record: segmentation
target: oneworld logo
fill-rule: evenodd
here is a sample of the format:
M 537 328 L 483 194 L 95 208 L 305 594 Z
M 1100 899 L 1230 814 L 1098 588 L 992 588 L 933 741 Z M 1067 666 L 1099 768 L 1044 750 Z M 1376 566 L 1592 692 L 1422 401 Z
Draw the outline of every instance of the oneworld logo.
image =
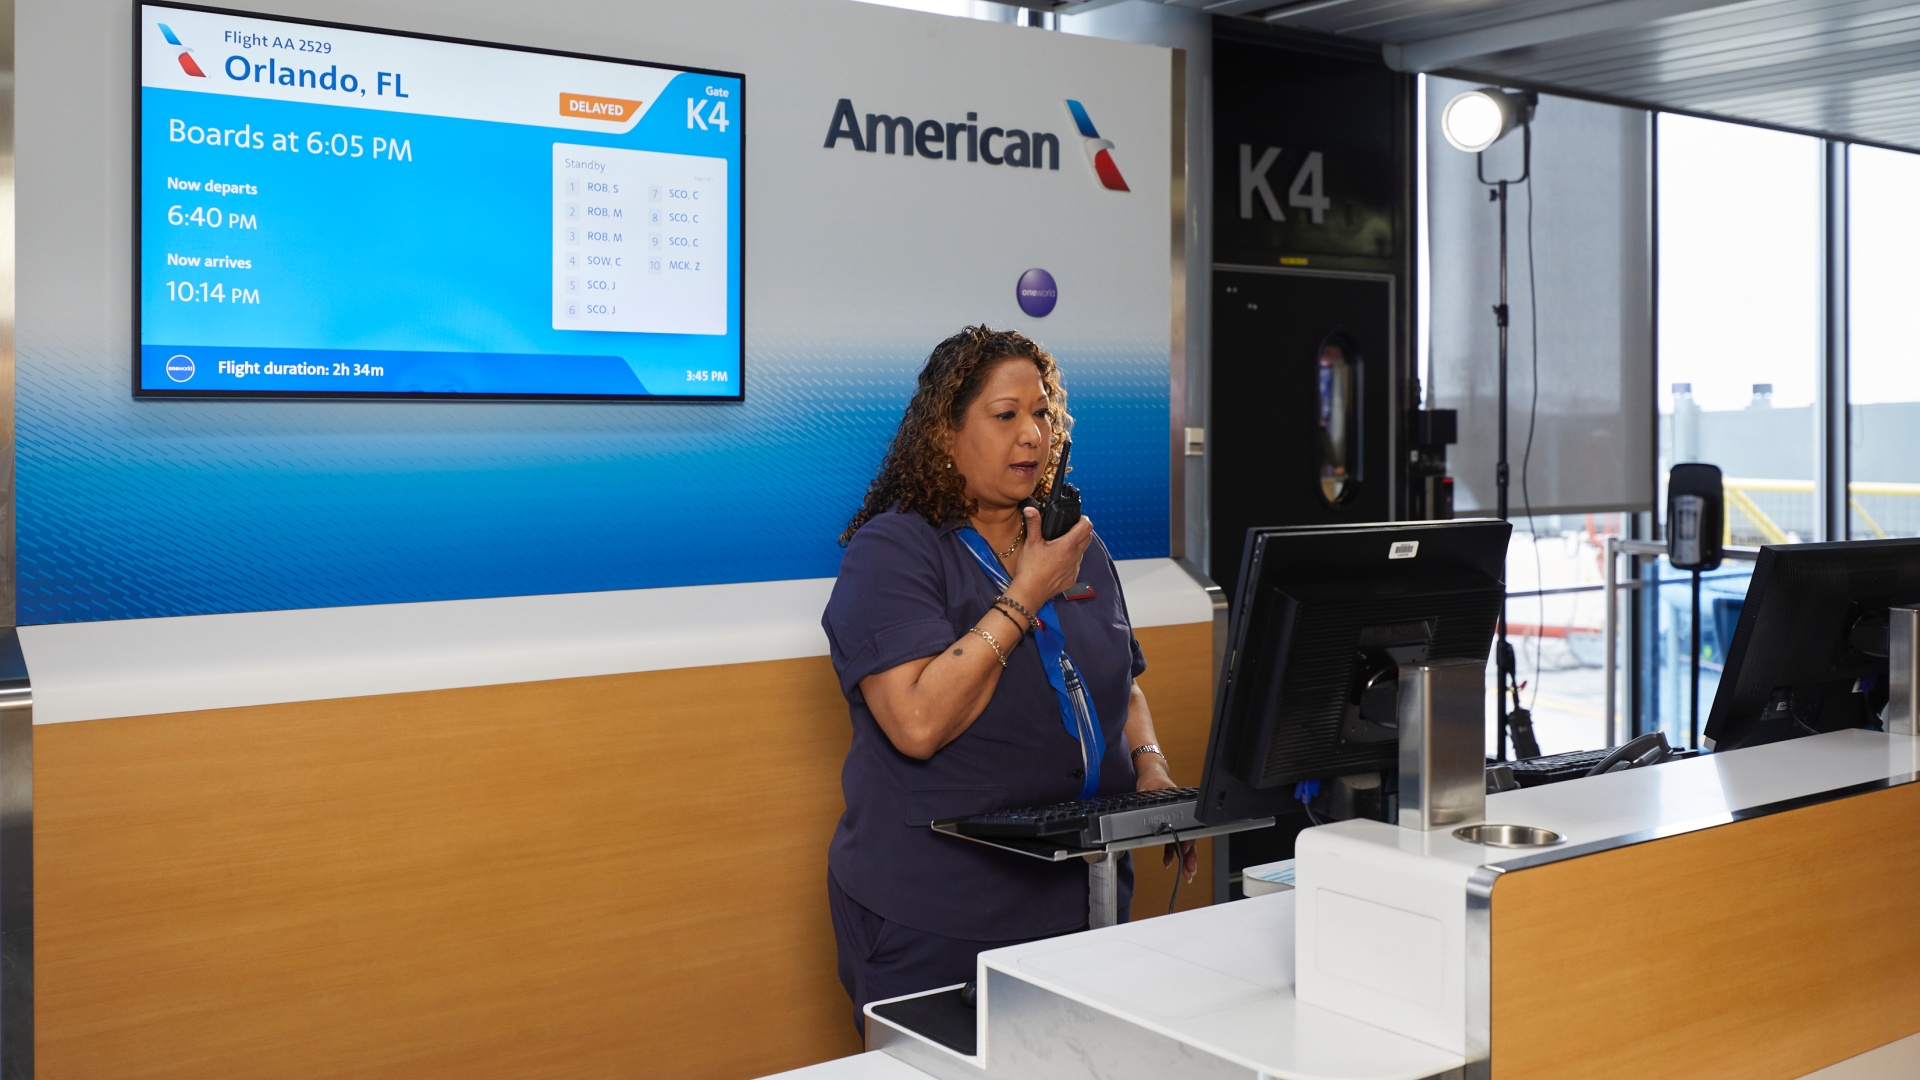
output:
M 1026 271 L 1018 280 L 1016 286 L 1017 303 L 1029 317 L 1040 318 L 1049 314 L 1057 304 L 1058 290 L 1054 277 L 1044 268 L 1033 268 Z
M 1125 192 L 1130 190 L 1112 158 L 1110 151 L 1114 145 L 1111 141 L 1101 138 L 1083 104 L 1077 100 L 1069 99 L 1067 105 L 1073 117 L 1097 176 L 1106 189 Z
M 200 78 L 206 77 L 191 55 L 193 51 L 190 47 L 185 45 L 168 25 L 156 24 L 168 44 L 182 50 L 178 56 L 178 62 L 187 75 Z

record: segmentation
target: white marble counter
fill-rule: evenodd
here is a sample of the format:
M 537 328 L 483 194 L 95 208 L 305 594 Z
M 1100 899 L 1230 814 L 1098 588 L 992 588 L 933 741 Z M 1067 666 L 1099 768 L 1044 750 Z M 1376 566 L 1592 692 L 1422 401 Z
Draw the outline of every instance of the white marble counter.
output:
M 865 1053 L 850 1056 L 769 1076 L 761 1080 L 927 1080 L 929 1074 L 913 1067 L 893 1056 L 880 1051 L 870 1051 Z
M 835 579 L 816 579 L 62 624 L 22 627 L 19 634 L 33 682 L 35 724 L 582 677 L 828 655 L 828 643 L 819 621 Z M 1135 628 L 1213 622 L 1212 600 L 1194 578 L 1169 558 L 1116 562 Z
M 1920 1035 L 1915 1035 L 1807 1075 L 1806 1080 L 1909 1080 L 1920 1075 Z M 778 1074 L 764 1080 L 927 1080 L 931 1076 L 879 1050 Z
M 1590 844 L 1609 844 L 1646 832 L 1679 833 L 1726 822 L 1739 812 L 1920 771 L 1920 739 L 1849 730 L 1668 763 L 1660 766 L 1487 796 L 1486 821 L 1548 828 L 1567 836 L 1566 844 L 1551 851 L 1566 856 Z M 1523 858 L 1547 849 L 1503 850 L 1456 840 L 1449 830 L 1422 832 L 1374 821 L 1355 820 L 1323 826 L 1301 834 L 1321 841 L 1334 839 L 1436 859 L 1467 869 Z
M 1248 1070 L 1281 1080 L 1417 1080 L 1463 1065 L 1464 1058 L 1298 1002 L 1294 996 L 1293 893 L 1280 893 L 981 954 L 982 965 Z M 990 1061 L 1010 1036 L 1045 1040 L 1051 1034 L 1014 1024 L 1006 1030 L 996 1023 L 984 1048 Z
M 1434 1017 L 1442 1037 L 1420 1039 L 1385 1013 L 1360 1008 L 1335 1011 L 1299 1000 L 1295 975 L 1296 912 L 1303 892 L 1288 892 L 982 953 L 977 1056 L 957 1054 L 869 1014 L 869 1043 L 914 1069 L 912 1073 L 868 1073 L 880 1065 L 868 1054 L 801 1074 L 807 1080 L 876 1080 L 923 1075 L 945 1080 L 1038 1080 L 1077 1075 L 1118 1080 L 1169 1076 L 1229 1080 L 1423 1080 L 1460 1068 L 1473 1056 L 1467 1044 L 1448 1045 L 1465 1027 L 1460 1011 Z M 1568 843 L 1548 851 L 1561 856 L 1712 826 L 1781 804 L 1920 772 L 1920 740 L 1863 732 L 1841 732 L 1570 783 L 1489 796 L 1488 820 L 1549 828 L 1568 835 Z M 1331 854 L 1347 875 L 1413 869 L 1458 913 L 1465 910 L 1461 884 L 1482 867 L 1519 864 L 1539 854 L 1463 843 L 1444 831 L 1428 834 L 1357 820 L 1311 830 L 1301 835 L 1301 880 L 1311 888 L 1310 854 Z M 1823 1070 L 1820 1080 L 1868 1080 L 1913 1075 L 1920 1051 L 1920 1037 Z M 1456 1007 L 1468 981 L 1461 972 L 1449 996 Z M 1457 944 L 1462 927 L 1446 931 Z M 1403 902 L 1398 892 L 1380 899 Z
M 1296 993 L 1302 1001 L 1477 1060 L 1489 1053 L 1488 907 L 1484 899 L 1500 873 L 1730 823 L 1738 819 L 1835 797 L 1868 784 L 1906 783 L 1920 762 L 1920 740 L 1868 731 L 1848 730 L 1486 797 L 1486 821 L 1553 830 L 1566 839 L 1553 847 L 1499 849 L 1456 839 L 1449 828 L 1425 832 L 1374 821 L 1346 821 L 1303 831 L 1296 844 L 1296 938 L 1301 945 Z

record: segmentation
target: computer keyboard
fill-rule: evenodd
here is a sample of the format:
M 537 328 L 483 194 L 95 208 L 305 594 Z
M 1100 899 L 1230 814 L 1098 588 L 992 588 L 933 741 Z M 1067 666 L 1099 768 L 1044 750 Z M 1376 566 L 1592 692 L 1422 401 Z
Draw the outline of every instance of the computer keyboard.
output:
M 985 838 L 1043 838 L 1069 840 L 1083 847 L 1093 847 L 1116 841 L 1199 828 L 1196 812 L 1199 789 L 1190 787 L 1128 793 L 1034 807 L 1011 808 L 952 820 L 949 824 L 961 835 Z
M 1565 753 L 1503 763 L 1512 769 L 1514 780 L 1522 787 L 1531 787 L 1584 777 L 1591 769 L 1612 752 L 1609 748 Z M 1683 749 L 1674 749 L 1666 760 L 1670 761 L 1695 756 L 1698 751 Z

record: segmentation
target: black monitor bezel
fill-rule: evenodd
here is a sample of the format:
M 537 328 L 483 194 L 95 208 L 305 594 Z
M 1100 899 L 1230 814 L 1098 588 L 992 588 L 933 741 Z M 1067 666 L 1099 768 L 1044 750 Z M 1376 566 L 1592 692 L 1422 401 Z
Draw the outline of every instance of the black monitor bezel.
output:
M 1425 534 L 1464 527 L 1503 527 L 1510 537 L 1511 525 L 1498 519 L 1478 518 L 1447 521 L 1390 522 L 1335 526 L 1255 527 L 1247 529 L 1230 614 L 1229 642 L 1216 677 L 1213 711 L 1197 810 L 1201 822 L 1216 823 L 1253 817 L 1277 816 L 1298 807 L 1289 787 L 1259 788 L 1238 774 L 1228 761 L 1241 719 L 1232 713 L 1242 700 L 1238 693 L 1253 693 L 1253 687 L 1236 688 L 1235 676 L 1255 621 L 1251 613 L 1259 589 L 1266 587 L 1261 570 L 1268 538 L 1331 536 L 1370 538 L 1416 539 Z M 1503 537 L 1497 568 L 1488 566 L 1504 599 L 1504 566 L 1507 540 Z M 1397 743 L 1391 752 L 1397 763 Z
M 199 400 L 244 401 L 278 400 L 556 402 L 607 403 L 742 404 L 746 395 L 747 238 L 746 234 L 748 129 L 745 116 L 747 79 L 744 73 L 403 30 L 166 0 L 132 0 L 130 10 L 133 23 L 132 104 L 132 145 L 131 388 L 135 400 Z M 737 315 L 739 322 L 736 393 L 730 395 L 528 394 L 365 391 L 332 391 L 147 389 L 141 386 L 143 252 L 142 158 L 144 65 L 143 12 L 145 8 L 166 8 L 355 32 L 642 67 L 739 80 L 740 96 L 733 117 L 740 130 L 740 213 L 733 230 L 738 245 L 737 268 L 740 282 Z
M 1763 694 L 1742 685 L 1758 635 L 1780 636 L 1809 632 L 1803 620 L 1791 611 L 1792 602 L 1805 599 L 1806 592 L 1844 580 L 1850 608 L 1860 604 L 1869 579 L 1862 576 L 1860 586 L 1854 586 L 1855 568 L 1846 564 L 1864 553 L 1911 550 L 1920 574 L 1920 538 L 1881 539 L 1766 546 L 1760 549 L 1732 640 L 1728 643 L 1721 678 L 1701 732 L 1702 746 L 1717 752 L 1805 737 L 1816 732 L 1779 727 L 1760 715 L 1775 688 L 1832 681 L 1795 678 L 1771 684 Z M 1894 596 L 1885 598 L 1891 604 L 1920 602 L 1920 584 L 1913 588 L 1910 601 L 1901 601 L 1897 580 Z

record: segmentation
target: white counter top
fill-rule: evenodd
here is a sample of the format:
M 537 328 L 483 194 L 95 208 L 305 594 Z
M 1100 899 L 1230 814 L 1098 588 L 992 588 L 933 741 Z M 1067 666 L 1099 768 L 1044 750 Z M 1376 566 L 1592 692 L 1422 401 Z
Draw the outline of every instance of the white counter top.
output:
M 768 1076 L 761 1080 L 927 1080 L 929 1075 L 884 1052 L 871 1051 Z
M 1500 873 L 1713 827 L 1912 778 L 1920 761 L 1920 739 L 1852 729 L 1641 769 L 1487 796 L 1487 822 L 1548 829 L 1566 838 L 1557 845 L 1509 850 L 1457 840 L 1448 828 L 1425 832 L 1374 821 L 1346 821 L 1307 830 L 1296 840 L 1296 936 L 1301 945 L 1296 993 L 1302 1001 L 1477 1060 L 1489 1053 L 1487 898 Z
M 1280 1080 L 1419 1080 L 1465 1064 L 1462 1057 L 1296 1001 L 1293 992 L 1293 894 L 1288 892 L 982 953 L 982 964 L 1178 1042 Z
M 1301 889 L 982 953 L 978 1056 L 965 1057 L 869 1016 L 870 1041 L 938 1080 L 1048 1076 L 1227 1076 L 1284 1080 L 1426 1080 L 1484 1055 L 1484 1031 L 1474 1040 L 1467 1010 L 1468 881 L 1477 875 L 1705 828 L 1871 785 L 1904 782 L 1920 770 L 1920 740 L 1851 730 L 1488 798 L 1489 820 L 1554 829 L 1570 841 L 1548 849 L 1503 850 L 1374 822 L 1353 821 L 1307 830 L 1298 842 Z M 1428 980 L 1444 990 L 1418 1015 L 1407 1014 L 1423 983 L 1372 978 L 1329 1008 L 1302 1001 L 1295 965 L 1297 918 L 1329 873 L 1342 876 L 1351 896 L 1413 912 L 1409 919 L 1376 917 L 1378 933 L 1363 934 L 1345 953 L 1321 955 L 1305 973 L 1309 982 L 1341 977 L 1340 970 L 1388 971 L 1419 963 L 1420 928 L 1437 943 Z M 1836 1067 L 1833 1076 L 1864 1079 L 1900 1075 L 1920 1045 L 1896 1046 Z M 863 1072 L 821 1072 L 805 1080 L 867 1080 Z
M 1907 1080 L 1920 1075 L 1920 1034 L 1887 1045 L 1808 1075 L 1804 1080 Z M 774 1075 L 763 1080 L 928 1080 L 930 1075 L 882 1052 L 874 1051 Z
M 1675 834 L 1726 823 L 1742 812 L 1920 771 L 1920 739 L 1852 729 L 1586 779 L 1487 796 L 1487 821 L 1547 828 L 1567 836 L 1566 844 L 1547 849 L 1506 850 L 1460 841 L 1445 829 L 1426 833 L 1374 821 L 1345 821 L 1302 833 L 1319 841 L 1334 839 L 1438 859 L 1471 870 L 1487 864 L 1511 864 L 1543 854 L 1558 858 L 1571 857 L 1595 845 L 1610 846 L 1644 833 Z
M 828 642 L 819 622 L 835 579 L 816 579 L 247 613 L 21 627 L 19 635 L 33 683 L 35 724 L 572 678 L 828 655 Z M 1196 580 L 1170 558 L 1116 562 L 1134 627 L 1212 623 L 1212 600 Z

